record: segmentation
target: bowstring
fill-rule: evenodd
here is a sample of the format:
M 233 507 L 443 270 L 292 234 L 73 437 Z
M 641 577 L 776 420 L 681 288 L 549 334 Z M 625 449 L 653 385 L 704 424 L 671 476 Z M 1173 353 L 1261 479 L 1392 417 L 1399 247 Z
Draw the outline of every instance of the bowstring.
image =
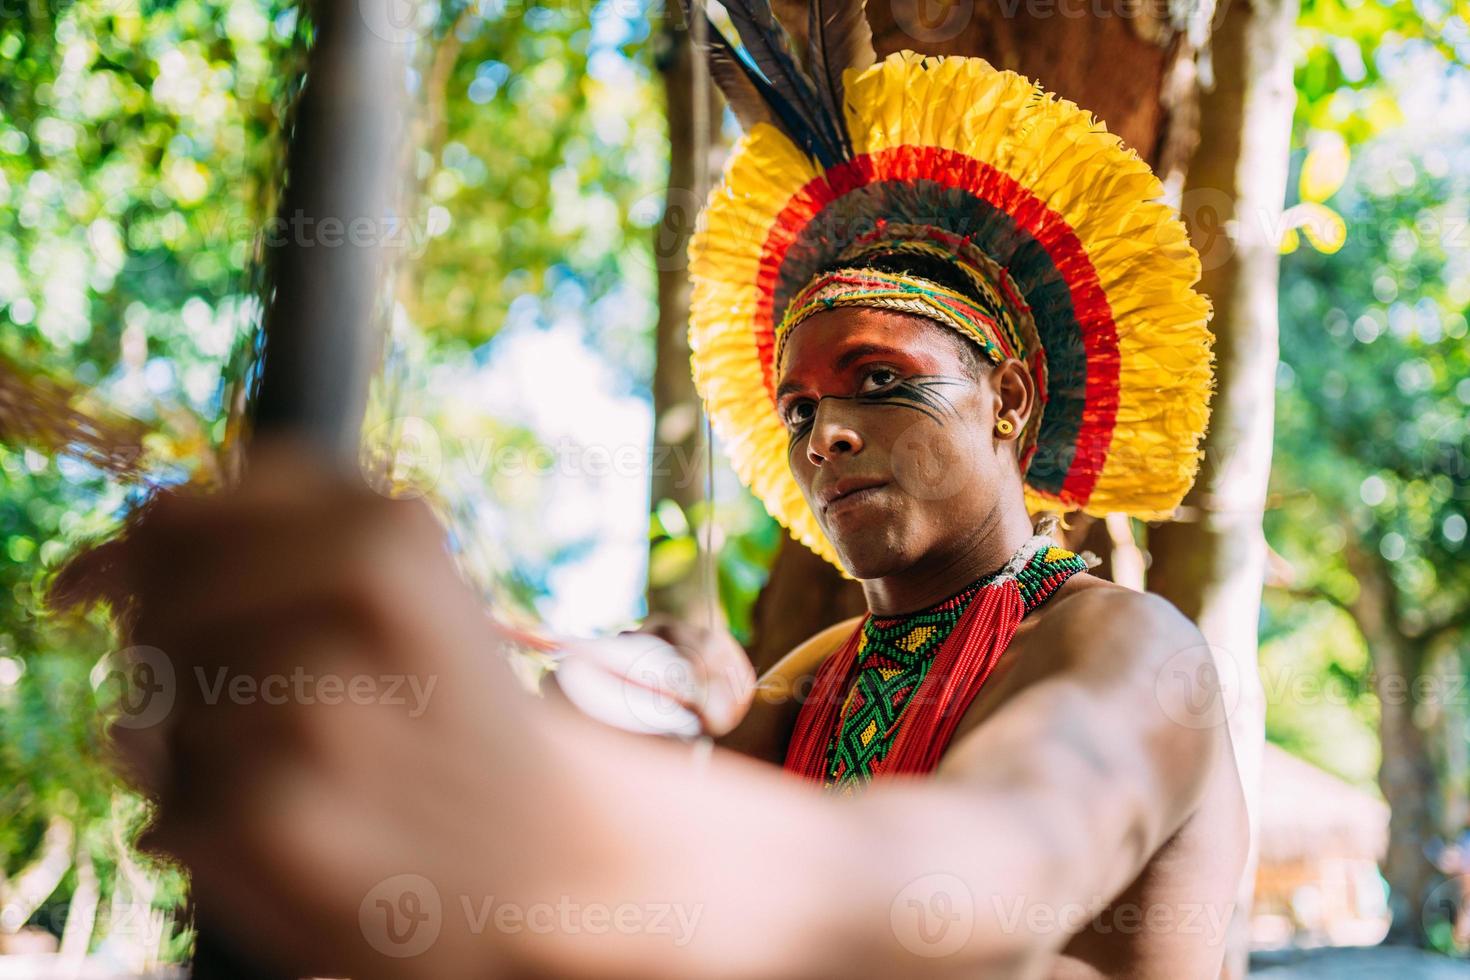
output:
M 712 138 L 710 112 L 711 81 L 706 60 L 708 20 L 701 0 L 695 0 L 689 5 L 693 13 L 689 27 L 692 66 L 691 79 L 693 106 L 691 122 L 694 159 L 692 190 L 694 210 L 691 219 L 695 223 L 708 195 L 709 167 Z M 697 402 L 702 420 L 704 443 L 704 540 L 700 552 L 701 590 L 707 629 L 712 633 L 719 618 L 717 565 L 714 546 L 715 514 L 714 464 L 715 460 L 713 432 L 709 414 L 704 405 Z M 713 750 L 713 739 L 703 732 L 694 742 L 693 765 L 697 772 L 706 768 Z
M 708 22 L 702 3 L 696 2 L 691 5 L 689 29 L 692 68 L 691 75 L 692 100 L 691 127 L 694 158 L 692 196 L 695 209 L 691 220 L 695 220 L 708 195 L 709 163 L 712 140 L 710 112 L 710 77 L 706 60 Z M 714 549 L 715 509 L 714 466 L 715 457 L 712 427 L 708 412 L 700 406 L 704 444 L 704 501 L 703 542 L 700 552 L 700 598 L 705 611 L 706 627 L 712 631 L 718 618 L 718 572 Z

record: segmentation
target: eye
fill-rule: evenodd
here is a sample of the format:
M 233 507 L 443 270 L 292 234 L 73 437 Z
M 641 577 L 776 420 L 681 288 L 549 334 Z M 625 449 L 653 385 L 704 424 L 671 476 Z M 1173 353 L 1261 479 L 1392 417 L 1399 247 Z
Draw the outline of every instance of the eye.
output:
M 887 368 L 876 368 L 865 373 L 859 388 L 859 393 L 871 393 L 891 385 L 898 379 L 897 372 Z
M 811 421 L 814 414 L 814 403 L 808 399 L 797 399 L 787 405 L 784 415 L 784 420 L 788 427 L 795 429 L 800 427 Z

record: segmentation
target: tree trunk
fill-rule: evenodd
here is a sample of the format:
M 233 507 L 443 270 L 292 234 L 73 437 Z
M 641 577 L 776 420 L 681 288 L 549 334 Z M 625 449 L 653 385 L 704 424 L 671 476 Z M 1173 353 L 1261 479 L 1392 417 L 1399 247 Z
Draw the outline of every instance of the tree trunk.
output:
M 658 272 L 657 286 L 659 315 L 656 331 L 656 357 L 653 384 L 655 466 L 651 474 L 651 508 L 667 498 L 687 513 L 702 500 L 706 472 L 701 410 L 690 370 L 688 319 L 691 294 L 687 265 L 687 246 L 715 161 L 697 159 L 702 145 L 709 146 L 718 132 L 722 104 L 710 85 L 708 101 L 699 112 L 694 91 L 694 61 L 687 33 L 666 19 L 656 60 L 664 81 L 670 148 L 670 166 L 665 211 L 655 231 L 654 254 Z M 696 567 L 665 582 L 650 582 L 647 598 L 649 612 L 688 618 L 704 611 L 705 587 Z
M 1280 257 L 1274 236 L 1285 195 L 1291 120 L 1295 104 L 1291 41 L 1298 0 L 1254 0 L 1231 3 L 1212 35 L 1215 86 L 1201 95 L 1199 144 L 1185 179 L 1182 206 L 1204 266 L 1202 289 L 1213 299 L 1217 384 L 1199 477 L 1185 501 L 1184 520 L 1150 529 L 1148 585 L 1195 621 L 1222 662 L 1221 679 L 1230 712 L 1229 723 L 1250 817 L 1253 837 L 1228 941 L 1225 976 L 1244 977 L 1254 880 L 1265 706 L 1258 665 L 1258 626 L 1267 550 L 1261 526 L 1270 467 L 1274 420 L 1274 384 L 1278 355 L 1277 290 Z M 1224 227 L 1230 237 L 1210 234 Z
M 1382 751 L 1378 785 L 1390 807 L 1389 840 L 1382 873 L 1389 884 L 1392 922 L 1386 942 L 1414 946 L 1425 946 L 1424 913 L 1439 878 L 1423 847 L 1440 835 L 1438 778 L 1430 757 L 1428 739 L 1414 715 L 1414 687 L 1425 666 L 1425 648 L 1404 634 L 1395 585 L 1381 557 L 1349 542 L 1346 552 L 1349 567 L 1359 584 L 1359 593 L 1349 608 L 1371 652 L 1375 687 L 1380 703 L 1380 736 Z

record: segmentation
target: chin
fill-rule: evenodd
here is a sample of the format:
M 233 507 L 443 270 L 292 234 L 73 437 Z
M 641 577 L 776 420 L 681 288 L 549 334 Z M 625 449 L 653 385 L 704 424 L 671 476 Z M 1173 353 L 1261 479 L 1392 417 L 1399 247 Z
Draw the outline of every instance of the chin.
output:
M 846 572 L 856 579 L 865 580 L 884 578 L 901 572 L 913 564 L 916 557 L 907 552 L 901 541 L 895 540 L 890 528 L 887 532 L 851 535 L 851 539 L 832 539 L 834 548 Z

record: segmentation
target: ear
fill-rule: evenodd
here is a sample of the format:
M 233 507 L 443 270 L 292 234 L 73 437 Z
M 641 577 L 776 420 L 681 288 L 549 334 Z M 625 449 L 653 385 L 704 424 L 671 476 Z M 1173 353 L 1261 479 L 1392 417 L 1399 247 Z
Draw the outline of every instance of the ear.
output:
M 993 368 L 988 376 L 994 401 L 993 407 L 996 420 L 1005 419 L 1011 423 L 1011 430 L 1004 434 L 998 429 L 993 432 L 993 437 L 998 440 L 1018 440 L 1034 410 L 1036 399 L 1036 392 L 1034 379 L 1024 362 L 1015 358 L 1009 358 Z

